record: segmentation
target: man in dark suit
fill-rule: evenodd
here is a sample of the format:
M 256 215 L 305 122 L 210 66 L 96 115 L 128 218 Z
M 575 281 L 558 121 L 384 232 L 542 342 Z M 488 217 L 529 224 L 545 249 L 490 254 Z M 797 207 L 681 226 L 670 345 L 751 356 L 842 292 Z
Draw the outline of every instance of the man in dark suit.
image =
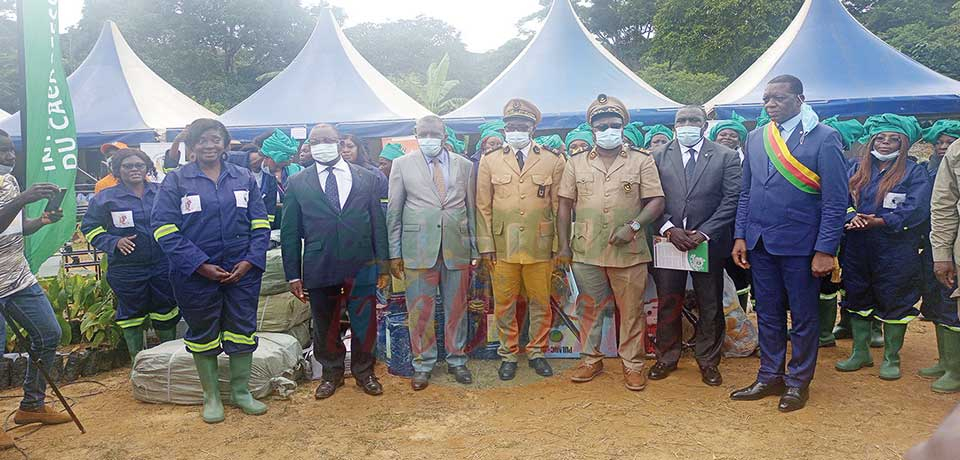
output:
M 372 172 L 348 163 L 339 154 L 339 136 L 334 126 L 322 124 L 313 128 L 308 139 L 315 164 L 288 179 L 281 226 L 281 245 L 284 269 L 292 293 L 302 301 L 310 300 L 314 324 L 313 342 L 314 356 L 322 366 L 322 380 L 315 393 L 317 400 L 331 397 L 338 387 L 343 385 L 345 350 L 340 337 L 340 321 L 342 309 L 347 308 L 352 333 L 351 346 L 351 369 L 357 384 L 369 395 L 382 395 L 382 387 L 374 374 L 376 333 L 375 313 L 376 303 L 375 287 L 384 288 L 390 278 L 385 264 L 388 259 L 387 231 L 376 178 Z
M 803 408 L 808 398 L 817 359 L 819 336 L 818 304 L 821 280 L 834 269 L 848 202 L 848 182 L 841 138 L 837 131 L 819 122 L 815 113 L 804 104 L 803 85 L 795 76 L 785 75 L 771 79 L 764 91 L 763 102 L 772 123 L 750 132 L 744 148 L 743 179 L 735 226 L 734 260 L 742 269 L 752 268 L 761 356 L 760 366 L 756 382 L 731 394 L 733 400 L 756 400 L 769 396 L 780 396 L 779 411 L 788 412 Z M 793 354 L 786 364 L 787 304 L 791 315 L 790 339 Z
M 723 302 L 723 267 L 732 247 L 733 227 L 740 187 L 741 169 L 737 152 L 703 137 L 707 129 L 706 112 L 700 106 L 689 106 L 678 110 L 675 119 L 676 139 L 653 153 L 666 199 L 665 213 L 654 223 L 654 229 L 681 251 L 689 251 L 706 241 L 708 246 L 708 269 L 706 273 L 657 268 L 653 272 L 660 303 L 657 326 L 657 362 L 648 373 L 651 380 L 661 380 L 676 368 L 681 354 L 682 334 L 682 316 L 688 273 L 691 277 L 699 308 L 699 327 L 696 338 L 695 354 L 705 385 L 717 386 L 723 382 L 718 368 L 725 329 Z

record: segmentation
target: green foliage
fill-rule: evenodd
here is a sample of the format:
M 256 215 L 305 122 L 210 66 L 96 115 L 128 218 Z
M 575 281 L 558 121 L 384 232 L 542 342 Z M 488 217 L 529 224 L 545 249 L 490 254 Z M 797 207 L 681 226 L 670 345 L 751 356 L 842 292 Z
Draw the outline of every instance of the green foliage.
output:
M 608 49 L 629 67 L 635 68 L 646 53 L 650 50 L 654 28 L 653 20 L 656 10 L 657 0 L 595 0 L 588 6 L 577 8 L 579 14 L 588 29 L 593 32 Z
M 399 87 L 410 95 L 433 113 L 442 114 L 453 110 L 465 102 L 465 98 L 449 98 L 448 94 L 461 82 L 457 80 L 447 80 L 449 69 L 449 56 L 445 53 L 440 61 L 429 64 L 425 83 L 418 74 L 409 74 L 397 81 Z
M 67 345 L 73 340 L 69 321 L 81 321 L 81 332 L 84 339 L 94 345 L 107 344 L 116 347 L 122 334 L 114 321 L 115 311 L 115 296 L 104 277 L 98 280 L 93 276 L 68 274 L 62 268 L 56 276 L 38 280 L 50 301 L 62 331 L 61 345 Z M 106 265 L 105 261 L 100 265 L 105 274 Z
M 667 63 L 657 63 L 642 68 L 639 73 L 642 79 L 659 90 L 666 96 L 682 104 L 703 104 L 718 93 L 729 83 L 729 79 L 724 76 L 707 72 L 698 73 L 685 70 L 670 69 Z

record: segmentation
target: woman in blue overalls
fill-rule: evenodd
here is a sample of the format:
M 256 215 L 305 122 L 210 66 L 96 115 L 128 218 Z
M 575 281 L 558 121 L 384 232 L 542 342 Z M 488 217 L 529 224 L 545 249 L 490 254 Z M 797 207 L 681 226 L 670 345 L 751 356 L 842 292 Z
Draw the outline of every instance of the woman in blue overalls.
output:
M 148 176 L 156 173 L 150 157 L 138 149 L 121 149 L 114 154 L 111 163 L 114 177 L 121 179 L 118 185 L 104 190 L 94 196 L 82 221 L 81 230 L 90 244 L 106 253 L 109 266 L 105 276 L 117 299 L 116 321 L 121 328 L 132 360 L 144 346 L 143 329 L 148 317 L 162 342 L 176 339 L 176 328 L 180 315 L 172 291 L 167 260 L 152 236 L 151 215 L 159 185 L 148 180 Z
M 929 217 L 929 202 L 925 200 L 928 179 L 925 169 L 908 156 L 908 149 L 919 139 L 921 130 L 916 118 L 885 114 L 869 117 L 864 126 L 867 135 L 863 147 L 865 153 L 858 164 L 851 168 L 849 185 L 851 200 L 845 231 L 845 244 L 841 262 L 846 294 L 841 306 L 850 313 L 854 352 L 848 359 L 836 363 L 836 370 L 847 372 L 874 365 L 869 350 L 871 317 L 883 322 L 884 352 L 879 377 L 885 380 L 895 380 L 901 377 L 899 352 L 903 344 L 907 323 L 920 314 L 915 306 L 920 298 L 921 262 L 918 250 L 923 230 Z
M 153 210 L 154 237 L 169 259 L 171 280 L 175 295 L 188 328 L 184 341 L 186 348 L 193 354 L 203 389 L 203 420 L 209 423 L 222 422 L 224 415 L 219 389 L 217 356 L 223 351 L 230 357 L 231 400 L 247 414 L 258 415 L 266 412 L 267 406 L 254 399 L 248 389 L 253 353 L 258 343 L 255 336 L 257 303 L 269 239 L 270 224 L 254 178 L 248 170 L 224 161 L 230 135 L 219 121 L 199 118 L 190 125 L 185 141 L 195 160 L 168 174 L 161 185 Z

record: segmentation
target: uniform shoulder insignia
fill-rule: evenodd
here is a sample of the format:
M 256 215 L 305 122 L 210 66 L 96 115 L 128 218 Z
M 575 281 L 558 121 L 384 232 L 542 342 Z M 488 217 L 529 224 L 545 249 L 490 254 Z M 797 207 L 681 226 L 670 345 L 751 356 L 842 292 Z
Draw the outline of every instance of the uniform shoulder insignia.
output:
M 570 152 L 569 153 L 570 157 L 574 157 L 587 151 L 589 150 L 581 148 L 580 149 L 576 149 Z
M 634 146 L 630 145 L 629 150 L 633 152 L 638 152 L 646 155 L 650 155 L 652 153 L 650 150 L 641 148 Z
M 499 149 L 503 151 L 503 153 L 507 154 L 511 153 L 511 147 L 508 145 L 506 145 Z
M 532 152 L 539 154 L 541 150 L 539 146 L 535 145 L 534 145 L 532 150 L 534 151 Z

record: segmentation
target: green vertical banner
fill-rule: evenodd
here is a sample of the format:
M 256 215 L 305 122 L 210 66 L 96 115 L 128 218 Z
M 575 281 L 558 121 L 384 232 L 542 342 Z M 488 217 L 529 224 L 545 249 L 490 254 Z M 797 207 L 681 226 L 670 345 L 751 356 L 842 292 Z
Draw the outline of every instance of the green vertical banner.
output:
M 65 241 L 71 239 L 76 229 L 76 199 L 74 186 L 78 154 L 74 113 L 64 70 L 60 43 L 58 0 L 18 0 L 18 20 L 20 32 L 20 65 L 24 88 L 20 111 L 22 148 L 20 156 L 26 160 L 26 187 L 36 183 L 49 182 L 67 190 L 62 204 L 63 218 L 58 222 L 44 227 L 26 239 L 25 252 L 32 271 L 36 273 L 42 263 L 52 256 Z M 40 216 L 46 205 L 45 199 L 27 206 L 25 215 L 31 219 Z

